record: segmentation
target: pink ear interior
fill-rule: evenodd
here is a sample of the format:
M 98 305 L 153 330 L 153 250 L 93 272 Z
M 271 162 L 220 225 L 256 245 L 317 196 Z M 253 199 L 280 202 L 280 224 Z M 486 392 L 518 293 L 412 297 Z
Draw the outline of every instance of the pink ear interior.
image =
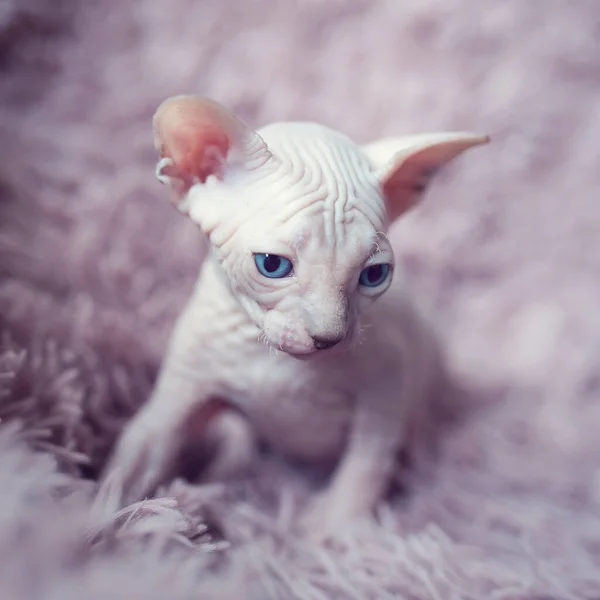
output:
M 204 183 L 211 174 L 221 178 L 224 164 L 232 145 L 231 132 L 228 131 L 228 116 L 223 108 L 211 101 L 203 98 L 191 96 L 182 96 L 169 99 L 158 108 L 153 119 L 154 142 L 161 158 L 171 159 L 171 164 L 163 170 L 164 174 L 176 178 L 182 182 L 185 189 L 197 182 Z
M 393 221 L 418 203 L 431 180 L 441 168 L 461 153 L 470 148 L 489 141 L 489 137 L 466 133 L 440 134 L 437 140 L 429 140 L 423 145 L 396 157 L 395 163 L 381 181 L 389 218 Z
M 399 165 L 382 181 L 383 191 L 387 206 L 389 218 L 393 221 L 415 205 L 424 191 L 431 178 L 435 175 L 440 165 L 424 152 L 407 157 L 404 161 L 399 161 Z

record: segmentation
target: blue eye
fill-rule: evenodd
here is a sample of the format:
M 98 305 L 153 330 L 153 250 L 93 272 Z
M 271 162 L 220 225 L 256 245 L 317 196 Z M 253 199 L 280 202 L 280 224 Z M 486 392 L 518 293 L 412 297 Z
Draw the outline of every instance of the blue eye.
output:
M 292 270 L 292 264 L 290 260 L 279 255 L 262 253 L 258 253 L 254 255 L 255 264 L 258 270 L 263 276 L 270 278 L 283 278 L 290 274 Z
M 376 287 L 384 283 L 388 276 L 390 271 L 390 264 L 376 264 L 365 268 L 361 273 L 359 279 L 359 284 L 366 287 Z

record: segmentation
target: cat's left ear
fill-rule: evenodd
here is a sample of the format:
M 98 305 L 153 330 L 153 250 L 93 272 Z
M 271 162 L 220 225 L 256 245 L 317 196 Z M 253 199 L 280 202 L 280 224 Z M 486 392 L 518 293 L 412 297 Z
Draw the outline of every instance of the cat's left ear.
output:
M 490 137 L 468 132 L 449 132 L 447 133 L 436 133 L 385 139 L 366 145 L 363 149 L 375 169 L 381 185 L 390 223 L 417 204 L 435 173 L 447 163 L 464 151 L 472 147 L 489 142 Z

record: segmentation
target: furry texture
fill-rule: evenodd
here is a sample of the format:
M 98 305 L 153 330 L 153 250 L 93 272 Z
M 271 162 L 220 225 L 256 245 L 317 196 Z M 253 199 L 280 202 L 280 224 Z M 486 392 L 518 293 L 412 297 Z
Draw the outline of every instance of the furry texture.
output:
M 7 598 L 201 597 L 294 598 L 591 598 L 600 596 L 600 404 L 600 321 L 597 308 L 600 291 L 600 210 L 597 199 L 600 121 L 599 14 L 595 2 L 438 0 L 301 2 L 134 1 L 119 5 L 6 0 L 0 8 L 1 107 L 0 300 L 2 339 L 0 370 L 1 596 Z M 411 492 L 381 506 L 381 522 L 356 527 L 335 549 L 317 550 L 286 535 L 292 515 L 310 490 L 308 480 L 290 467 L 267 458 L 247 480 L 204 489 L 177 482 L 164 491 L 165 497 L 116 515 L 109 495 L 93 503 L 94 477 L 123 422 L 147 396 L 173 319 L 190 291 L 203 249 L 195 228 L 169 207 L 152 175 L 154 159 L 149 122 L 154 109 L 167 95 L 202 92 L 228 105 L 253 126 L 281 119 L 315 119 L 361 140 L 424 130 L 465 129 L 489 132 L 494 143 L 437 177 L 423 206 L 394 230 L 393 242 L 416 288 L 436 304 L 455 374 L 462 386 L 460 418 L 444 430 L 440 461 L 411 475 Z

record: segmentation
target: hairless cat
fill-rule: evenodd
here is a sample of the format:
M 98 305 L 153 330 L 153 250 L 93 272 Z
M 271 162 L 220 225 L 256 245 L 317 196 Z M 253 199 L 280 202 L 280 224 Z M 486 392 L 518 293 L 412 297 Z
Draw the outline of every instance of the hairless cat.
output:
M 177 96 L 164 101 L 153 116 L 154 143 L 159 154 L 156 175 L 168 188 L 172 203 L 198 226 L 210 245 L 192 296 L 176 322 L 152 396 L 127 425 L 105 470 L 105 477 L 121 481 L 121 503 L 141 500 L 167 479 L 185 441 L 193 436 L 213 436 L 220 450 L 205 472 L 207 481 L 230 476 L 250 461 L 259 438 L 284 456 L 316 463 L 332 462 L 334 468 L 329 481 L 299 520 L 302 531 L 311 536 L 324 537 L 373 511 L 391 480 L 396 454 L 406 441 L 412 419 L 427 402 L 441 367 L 440 354 L 432 329 L 395 268 L 394 254 L 386 235 L 388 227 L 418 203 L 436 170 L 465 150 L 488 141 L 489 137 L 467 132 L 444 132 L 385 139 L 362 147 L 329 127 L 307 122 L 280 122 L 254 132 L 222 105 L 200 96 Z

